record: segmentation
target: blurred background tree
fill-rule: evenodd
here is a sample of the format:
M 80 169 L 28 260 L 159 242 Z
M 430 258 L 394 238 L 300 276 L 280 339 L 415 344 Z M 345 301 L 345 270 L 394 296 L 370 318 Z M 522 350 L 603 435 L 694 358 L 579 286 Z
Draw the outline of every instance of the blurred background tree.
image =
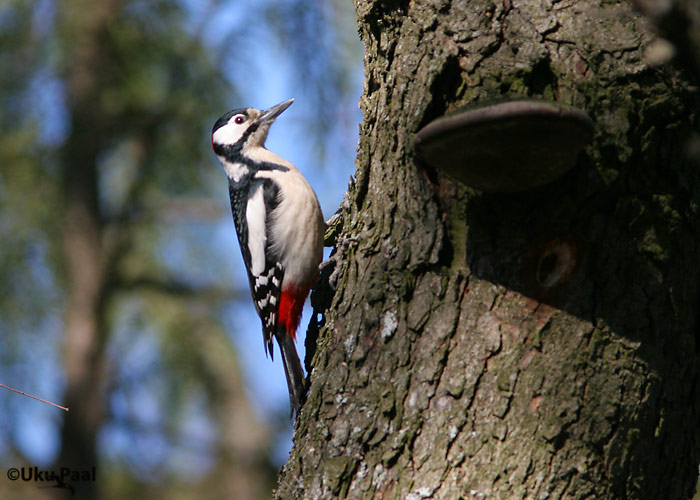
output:
M 336 209 L 351 173 L 359 116 L 356 106 L 361 81 L 361 52 L 350 2 L 282 1 L 105 0 L 101 1 L 9 0 L 0 5 L 0 239 L 0 382 L 71 407 L 67 413 L 7 391 L 0 392 L 0 462 L 7 467 L 97 469 L 97 482 L 77 482 L 74 498 L 268 498 L 290 442 L 283 374 L 278 363 L 264 362 L 259 327 L 250 301 L 229 211 L 226 180 L 208 149 L 210 126 L 225 110 L 241 106 L 267 107 L 293 95 L 298 102 L 272 130 L 269 146 L 296 163 L 317 188 L 326 217 Z M 0 482 L 2 499 L 68 497 L 71 492 L 46 484 L 4 480 Z M 328 168 L 311 170 L 333 158 Z

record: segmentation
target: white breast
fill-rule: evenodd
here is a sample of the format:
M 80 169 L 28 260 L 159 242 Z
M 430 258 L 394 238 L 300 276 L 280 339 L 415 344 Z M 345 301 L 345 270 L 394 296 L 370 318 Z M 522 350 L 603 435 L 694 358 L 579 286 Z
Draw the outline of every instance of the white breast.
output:
M 316 277 L 319 265 L 322 259 L 323 241 L 325 225 L 320 207 L 315 193 L 303 175 L 290 163 L 265 150 L 259 153 L 258 161 L 267 161 L 285 166 L 290 170 L 283 172 L 275 170 L 257 172 L 256 176 L 269 178 L 275 180 L 281 191 L 278 205 L 272 216 L 272 230 L 270 234 L 270 243 L 278 255 L 282 255 L 285 272 L 283 286 L 292 284 L 299 285 L 308 285 Z

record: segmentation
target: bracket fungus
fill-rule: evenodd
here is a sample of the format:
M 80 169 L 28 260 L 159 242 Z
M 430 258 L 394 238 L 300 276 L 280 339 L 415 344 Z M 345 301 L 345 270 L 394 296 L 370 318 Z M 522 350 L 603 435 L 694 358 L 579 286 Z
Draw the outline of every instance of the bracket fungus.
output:
M 559 177 L 575 165 L 580 151 L 592 140 L 594 123 L 584 111 L 557 102 L 531 99 L 523 99 L 489 104 L 460 110 L 434 120 L 416 133 L 414 143 L 420 159 L 429 165 L 439 169 L 471 187 L 490 192 L 512 192 L 523 191 L 543 185 Z

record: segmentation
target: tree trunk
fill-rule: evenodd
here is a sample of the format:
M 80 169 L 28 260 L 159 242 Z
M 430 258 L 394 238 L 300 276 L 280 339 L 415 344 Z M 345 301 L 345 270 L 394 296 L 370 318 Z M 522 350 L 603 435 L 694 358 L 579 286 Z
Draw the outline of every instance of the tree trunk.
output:
M 361 36 L 365 44 L 365 91 L 360 103 L 364 114 L 355 179 L 343 209 L 343 225 L 335 247 L 337 287 L 334 294 L 323 279 L 312 296 L 317 311 L 324 314 L 313 356 L 310 395 L 296 423 L 296 443 L 281 476 L 276 498 L 399 498 L 414 499 L 507 498 L 688 499 L 697 478 L 700 438 L 698 434 L 698 254 L 700 235 L 697 213 L 700 184 L 697 167 L 683 157 L 687 139 L 696 124 L 698 97 L 674 69 L 648 65 L 644 52 L 654 38 L 645 20 L 624 3 L 414 0 L 385 2 L 356 0 Z M 487 194 L 474 191 L 417 161 L 412 143 L 415 132 L 431 120 L 465 104 L 496 98 L 538 96 L 586 109 L 596 123 L 594 141 L 575 168 L 550 185 L 516 194 Z
M 99 100 L 100 90 L 104 77 L 104 48 L 102 43 L 106 27 L 119 11 L 121 0 L 111 0 L 98 4 L 77 1 L 64 13 L 62 28 L 71 43 L 66 44 L 73 50 L 66 55 L 70 65 L 66 68 L 71 114 L 71 132 L 64 146 L 61 159 L 65 214 L 63 232 L 63 254 L 67 287 L 64 344 L 64 363 L 66 374 L 65 404 L 71 409 L 65 416 L 61 433 L 61 447 L 54 471 L 66 467 L 76 472 L 90 471 L 97 466 L 97 436 L 104 413 L 104 383 L 106 332 L 104 315 L 108 289 L 103 241 L 103 222 L 99 205 L 97 164 L 99 151 L 105 145 L 105 120 Z M 56 498 L 97 499 L 97 483 L 91 480 L 72 484 L 76 492 L 58 487 L 50 491 Z

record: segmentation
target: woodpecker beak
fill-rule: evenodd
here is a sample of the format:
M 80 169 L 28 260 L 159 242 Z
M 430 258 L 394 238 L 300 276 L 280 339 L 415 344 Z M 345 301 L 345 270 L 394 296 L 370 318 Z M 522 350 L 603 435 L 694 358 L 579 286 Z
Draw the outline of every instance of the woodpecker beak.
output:
M 290 106 L 295 100 L 292 98 L 276 105 L 264 111 L 257 120 L 259 122 L 271 122 Z

